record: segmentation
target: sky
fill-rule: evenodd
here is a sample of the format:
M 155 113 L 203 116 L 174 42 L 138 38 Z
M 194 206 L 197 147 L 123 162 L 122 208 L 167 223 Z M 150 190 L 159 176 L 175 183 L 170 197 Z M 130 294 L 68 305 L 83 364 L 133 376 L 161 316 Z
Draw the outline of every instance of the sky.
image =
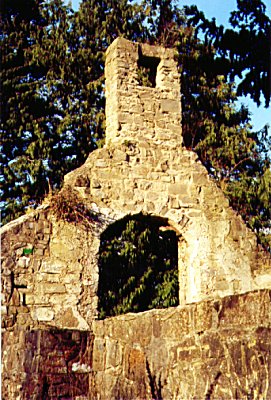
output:
M 199 10 L 203 11 L 207 19 L 215 18 L 217 23 L 222 25 L 227 26 L 231 11 L 235 10 L 237 2 L 236 0 L 183 0 L 178 2 L 181 8 L 184 5 L 191 5 L 195 4 Z M 243 104 L 248 107 L 251 114 L 251 122 L 255 130 L 259 130 L 267 123 L 271 125 L 271 106 L 266 109 L 263 105 L 259 107 L 251 100 L 249 96 L 243 97 L 239 97 L 239 104 Z M 271 18 L 271 4 L 270 0 L 265 0 L 266 10 L 267 15 Z M 72 4 L 73 9 L 77 10 L 80 4 L 80 0 L 70 0 Z

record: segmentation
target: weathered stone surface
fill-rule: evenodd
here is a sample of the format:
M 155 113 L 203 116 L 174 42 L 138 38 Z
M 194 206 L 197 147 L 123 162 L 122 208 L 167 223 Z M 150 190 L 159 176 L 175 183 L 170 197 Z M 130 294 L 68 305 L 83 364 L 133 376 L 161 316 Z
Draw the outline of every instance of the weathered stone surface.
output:
M 140 399 L 144 398 L 175 399 L 222 399 L 237 398 L 264 399 L 271 398 L 270 385 L 270 314 L 271 264 L 270 255 L 257 245 L 256 237 L 230 207 L 228 201 L 210 178 L 195 154 L 181 147 L 180 104 L 179 78 L 173 50 L 128 42 L 124 39 L 116 39 L 107 51 L 106 70 L 107 125 L 106 130 L 106 145 L 91 154 L 84 165 L 66 176 L 63 191 L 75 190 L 79 199 L 99 216 L 87 224 L 56 221 L 48 204 L 2 228 L 2 307 L 4 392 L 5 399 L 75 398 L 81 399 Z M 173 229 L 178 235 L 179 307 L 166 310 L 154 310 L 139 314 L 130 314 L 102 321 L 95 321 L 97 314 L 98 262 L 101 233 L 116 220 L 138 213 L 149 214 L 166 220 L 168 229 Z M 155 87 L 139 86 L 137 67 L 141 56 L 159 58 Z M 85 350 L 84 332 L 91 329 L 94 335 L 86 334 L 91 340 L 87 358 L 76 345 Z
M 39 321 L 52 321 L 54 317 L 54 312 L 48 307 L 37 307 L 37 308 L 33 310 L 33 319 Z
M 92 343 L 93 339 L 90 333 L 75 331 L 61 331 L 57 330 L 45 331 L 38 330 L 27 332 L 5 332 L 2 336 L 2 344 L 5 349 L 2 355 L 2 361 L 7 368 L 2 375 L 2 400 L 13 400 L 18 399 L 23 400 L 58 399 L 89 399 L 89 373 L 91 366 Z
M 168 310 L 157 310 L 136 314 L 131 314 L 94 322 L 93 333 L 74 330 L 45 330 L 4 332 L 2 336 L 2 362 L 3 366 L 2 383 L 2 399 L 35 399 L 78 398 L 103 400 L 114 399 L 214 399 L 269 399 L 271 395 L 271 313 L 270 290 L 253 292 L 213 301 L 208 301 Z M 261 315 L 254 310 L 254 318 L 243 310 L 245 305 L 262 304 Z M 241 324 L 231 324 L 231 317 L 226 323 L 226 315 L 233 315 Z M 153 328 L 142 329 L 145 325 Z
M 233 296 L 212 302 L 201 302 L 197 304 L 175 309 L 153 311 L 137 314 L 134 318 L 122 316 L 108 319 L 105 324 L 102 320 L 94 322 L 95 341 L 99 344 L 93 348 L 93 358 L 99 357 L 103 354 L 102 362 L 93 366 L 91 381 L 93 386 L 99 389 L 97 399 L 140 399 L 144 398 L 175 399 L 237 399 L 241 398 L 268 399 L 271 395 L 271 312 L 270 291 L 260 291 L 243 295 Z M 141 327 L 151 321 L 153 326 L 152 333 L 147 341 L 141 340 L 146 336 Z M 261 315 L 255 309 L 249 313 L 244 312 L 244 303 L 248 307 L 254 304 L 262 304 Z M 225 315 L 234 315 L 235 321 L 240 320 L 240 325 L 225 321 Z M 105 363 L 104 358 L 110 355 L 110 363 Z M 104 348 L 104 337 L 106 337 L 106 352 Z M 106 383 L 108 379 L 111 383 L 110 388 Z M 250 317 L 254 310 L 254 319 Z M 90 391 L 90 398 L 94 392 Z

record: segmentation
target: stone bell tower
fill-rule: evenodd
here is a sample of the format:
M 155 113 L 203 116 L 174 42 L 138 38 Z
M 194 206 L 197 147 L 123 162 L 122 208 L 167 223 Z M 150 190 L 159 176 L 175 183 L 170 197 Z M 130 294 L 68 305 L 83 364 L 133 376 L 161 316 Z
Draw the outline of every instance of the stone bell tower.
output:
M 145 44 L 133 43 L 123 38 L 117 38 L 107 50 L 105 67 L 106 85 L 106 144 L 121 140 L 136 139 L 140 141 L 150 141 L 172 147 L 180 146 L 182 141 L 181 128 L 180 80 L 173 50 Z

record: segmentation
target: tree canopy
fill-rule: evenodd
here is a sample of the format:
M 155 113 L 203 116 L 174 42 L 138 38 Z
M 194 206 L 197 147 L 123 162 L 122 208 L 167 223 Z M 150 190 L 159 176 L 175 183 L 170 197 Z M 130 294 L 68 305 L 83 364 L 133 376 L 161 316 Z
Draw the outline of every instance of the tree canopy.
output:
M 271 24 L 262 1 L 239 0 L 230 17 L 231 29 L 216 25 L 215 19 L 210 21 L 195 6 L 179 8 L 173 0 L 144 0 L 133 2 L 126 0 L 82 1 L 79 10 L 75 12 L 61 0 L 27 0 L 23 2 L 16 0 L 1 0 L 2 95 L 1 106 L 1 151 L 2 155 L 1 190 L 4 223 L 23 213 L 30 206 L 36 206 L 51 188 L 59 188 L 66 173 L 82 164 L 90 152 L 104 143 L 104 51 L 117 36 L 123 36 L 131 40 L 174 47 L 177 51 L 182 83 L 183 136 L 185 146 L 197 152 L 202 162 L 229 198 L 232 205 L 243 217 L 250 227 L 255 230 L 263 243 L 270 248 L 271 210 L 270 137 L 267 126 L 255 133 L 250 124 L 249 110 L 242 106 L 238 108 L 236 102 L 239 95 L 248 94 L 258 105 L 263 98 L 268 108 L 270 100 L 270 63 Z

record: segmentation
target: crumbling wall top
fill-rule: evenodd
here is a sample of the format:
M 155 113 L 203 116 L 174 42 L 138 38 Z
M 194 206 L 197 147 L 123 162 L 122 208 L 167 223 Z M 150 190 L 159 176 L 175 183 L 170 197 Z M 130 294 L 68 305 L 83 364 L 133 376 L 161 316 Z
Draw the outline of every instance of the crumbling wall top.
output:
M 171 147 L 181 146 L 181 124 L 180 80 L 177 63 L 174 59 L 174 50 L 146 44 L 133 43 L 123 38 L 117 38 L 108 49 L 106 55 L 105 73 L 106 79 L 106 144 L 119 139 L 126 140 L 130 138 L 141 140 L 149 140 L 158 144 L 170 145 Z

